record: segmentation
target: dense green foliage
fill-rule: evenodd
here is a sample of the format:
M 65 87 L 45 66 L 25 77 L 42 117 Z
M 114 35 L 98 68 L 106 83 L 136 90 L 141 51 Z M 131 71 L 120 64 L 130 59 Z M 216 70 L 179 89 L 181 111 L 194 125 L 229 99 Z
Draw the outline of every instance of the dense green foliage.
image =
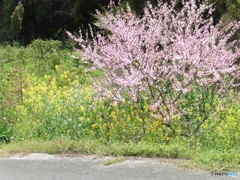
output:
M 23 6 L 24 10 L 23 18 L 21 23 L 22 29 L 18 24 L 18 31 L 16 28 L 12 28 L 17 32 L 11 34 L 11 17 L 16 17 L 14 11 L 18 4 L 19 0 L 0 0 L 0 18 L 1 22 L 0 31 L 0 42 L 9 41 L 18 39 L 21 43 L 25 45 L 30 43 L 34 39 L 39 38 L 50 39 L 48 38 L 56 39 L 60 40 L 64 42 L 66 39 L 65 30 L 74 31 L 78 31 L 79 27 L 87 28 L 89 23 L 96 21 L 93 15 L 96 9 L 101 10 L 107 9 L 107 6 L 110 0 L 99 1 L 101 0 L 93 0 L 89 1 L 85 0 L 22 0 L 21 2 Z M 216 23 L 222 16 L 226 22 L 232 19 L 240 19 L 239 14 L 240 4 L 239 0 L 208 0 L 216 4 L 216 11 L 214 12 L 214 16 Z M 144 7 L 147 0 L 122 0 L 122 5 L 126 4 L 126 2 L 130 3 L 132 8 L 137 14 L 141 15 L 143 6 Z M 151 4 L 156 4 L 157 0 L 150 0 Z M 181 3 L 179 3 L 179 7 L 181 7 Z M 119 0 L 115 0 L 116 3 Z M 169 0 L 163 0 L 166 2 Z
M 84 138 L 88 138 L 105 142 L 143 143 L 147 142 L 156 143 L 164 145 L 177 144 L 199 150 L 204 149 L 208 150 L 215 149 L 220 150 L 239 149 L 240 117 L 239 105 L 240 99 L 235 97 L 240 97 L 237 92 L 231 91 L 223 97 L 214 96 L 210 99 L 206 99 L 203 110 L 197 103 L 201 103 L 198 95 L 193 91 L 189 92 L 179 106 L 179 111 L 184 110 L 184 117 L 185 121 L 181 121 L 183 117 L 175 117 L 170 126 L 162 123 L 162 121 L 153 115 L 148 100 L 144 98 L 139 103 L 133 103 L 127 98 L 118 103 L 112 103 L 96 96 L 92 82 L 92 78 L 101 78 L 100 74 L 96 71 L 90 73 L 86 71 L 87 67 L 81 61 L 79 56 L 71 50 L 61 49 L 61 43 L 58 41 L 48 41 L 36 40 L 28 46 L 24 48 L 17 45 L 13 46 L 6 45 L 0 47 L 1 71 L 0 98 L 0 121 L 1 125 L 0 134 L 0 141 L 8 142 L 10 141 L 39 139 L 46 140 L 54 140 L 62 137 L 76 140 Z M 187 108 L 193 103 L 197 104 L 194 109 Z M 207 119 L 203 122 L 199 122 L 202 117 L 207 115 Z

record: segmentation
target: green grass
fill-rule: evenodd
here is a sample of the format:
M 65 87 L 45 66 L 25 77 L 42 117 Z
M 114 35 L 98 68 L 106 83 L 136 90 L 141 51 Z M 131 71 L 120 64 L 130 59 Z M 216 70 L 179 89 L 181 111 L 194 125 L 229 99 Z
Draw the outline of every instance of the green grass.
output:
M 175 158 L 180 159 L 180 165 L 184 167 L 191 168 L 198 168 L 210 171 L 240 171 L 240 155 L 237 150 L 233 150 L 224 152 L 218 151 L 200 150 L 196 150 L 190 149 L 186 147 L 177 145 L 163 145 L 152 143 L 139 143 L 135 144 L 131 143 L 105 143 L 100 141 L 90 140 L 85 139 L 83 140 L 75 141 L 67 139 L 58 139 L 60 140 L 44 141 L 31 141 L 13 142 L 9 144 L 0 144 L 0 156 L 5 156 L 18 153 L 37 153 L 64 154 L 68 154 L 81 155 L 79 154 L 106 156 L 114 156 L 117 158 L 111 158 L 105 161 L 104 165 L 109 165 L 123 161 L 124 157 L 131 156 L 141 157 L 158 158 L 164 157 L 167 158 Z
M 123 157 L 117 157 L 115 158 L 111 158 L 103 162 L 104 165 L 107 166 L 122 162 L 123 161 L 126 159 Z

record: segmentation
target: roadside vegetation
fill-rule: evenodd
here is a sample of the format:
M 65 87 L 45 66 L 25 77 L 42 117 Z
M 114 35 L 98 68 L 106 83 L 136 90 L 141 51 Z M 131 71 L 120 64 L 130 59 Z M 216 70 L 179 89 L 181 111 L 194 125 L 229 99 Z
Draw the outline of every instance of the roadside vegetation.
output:
M 1 71 L 1 120 L 0 139 L 2 143 L 0 147 L 0 154 L 13 153 L 28 153 L 33 152 L 95 154 L 102 155 L 125 156 L 162 157 L 189 159 L 183 165 L 189 167 L 200 167 L 215 170 L 234 170 L 239 169 L 240 159 L 239 155 L 240 119 L 240 97 L 237 91 L 232 90 L 223 98 L 217 98 L 215 111 L 209 109 L 209 118 L 196 133 L 189 137 L 181 135 L 181 128 L 176 120 L 174 124 L 175 133 L 160 121 L 152 116 L 149 106 L 144 100 L 136 107 L 127 99 L 117 103 L 112 103 L 96 97 L 94 93 L 93 82 L 94 78 L 101 77 L 101 73 L 97 71 L 90 73 L 84 70 L 88 68 L 74 51 L 61 49 L 60 42 L 37 40 L 25 48 L 17 45 L 13 46 L 5 45 L 1 46 Z M 39 47 L 34 47 L 34 43 L 39 43 L 45 57 L 39 56 Z M 195 96 L 190 96 L 185 103 L 195 101 Z M 141 108 L 143 112 L 139 115 L 135 108 Z M 196 112 L 189 109 L 189 116 Z M 143 113 L 145 118 L 141 118 Z
M 214 74 L 204 74 L 204 68 L 212 68 L 208 62 L 210 67 L 199 64 L 197 73 L 202 75 L 185 76 L 194 63 L 187 62 L 188 58 L 181 64 L 177 64 L 178 58 L 175 62 L 182 72 L 175 71 L 171 63 L 164 66 L 171 69 L 176 79 L 166 79 L 167 75 L 153 74 L 160 78 L 153 82 L 150 77 L 142 72 L 142 66 L 135 67 L 139 64 L 148 67 L 150 60 L 145 62 L 123 62 L 124 65 L 113 68 L 114 61 L 99 61 L 104 57 L 108 58 L 108 53 L 100 45 L 94 50 L 100 54 L 91 54 L 90 49 L 84 49 L 87 54 L 76 52 L 69 41 L 68 47 L 63 49 L 59 41 L 52 41 L 35 40 L 25 48 L 16 44 L 10 45 L 6 44 L 0 45 L 0 155 L 11 153 L 45 152 L 50 153 L 111 155 L 120 157 L 125 156 L 164 157 L 183 159 L 183 165 L 189 167 L 199 167 L 211 170 L 222 170 L 227 171 L 240 169 L 240 94 L 237 88 L 231 87 L 232 79 L 238 75 L 233 73 L 238 70 L 234 63 L 234 58 L 238 57 L 239 49 L 234 50 L 235 54 L 223 48 L 225 44 L 220 47 L 209 41 L 208 46 L 217 47 L 210 52 L 222 58 L 222 66 L 215 69 Z M 112 72 L 120 67 L 126 67 L 122 71 L 125 75 L 117 77 Z M 171 51 L 164 45 L 165 50 L 172 55 L 173 60 L 178 51 Z M 192 47 L 201 41 L 197 37 L 193 43 L 187 44 Z M 145 57 L 146 49 L 141 48 L 140 56 Z M 121 157 L 105 163 L 110 164 L 116 161 L 122 161 Z M 125 83 L 132 78 L 141 78 L 134 82 Z M 134 69 L 127 77 L 125 70 Z M 73 39 L 83 43 L 83 39 L 72 37 Z M 152 68 L 157 67 L 161 69 L 164 65 L 158 66 L 153 64 Z M 228 53 L 228 57 L 222 57 L 222 53 Z M 87 61 L 95 58 L 100 62 Z M 153 95 L 147 89 L 154 89 Z M 111 40 L 122 42 L 118 39 L 113 39 L 109 36 Z M 188 50 L 189 55 L 197 55 Z M 181 44 L 176 44 L 175 48 L 179 48 Z M 217 77 L 217 72 L 223 78 Z M 227 68 L 231 67 L 231 73 Z M 228 41 L 224 38 L 223 43 Z M 158 58 L 163 55 L 159 54 Z M 131 13 L 130 9 L 127 13 Z M 133 71 L 137 69 L 141 71 Z

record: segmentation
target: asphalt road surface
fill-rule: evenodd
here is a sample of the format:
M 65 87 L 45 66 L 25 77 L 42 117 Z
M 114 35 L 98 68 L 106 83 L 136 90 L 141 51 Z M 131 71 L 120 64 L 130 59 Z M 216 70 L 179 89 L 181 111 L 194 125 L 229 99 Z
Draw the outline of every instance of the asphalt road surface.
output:
M 209 179 L 218 180 L 240 179 L 239 176 L 235 178 L 224 176 L 212 176 L 211 172 L 196 170 L 192 170 L 180 168 L 174 160 L 172 161 L 167 159 L 131 158 L 127 158 L 121 162 L 115 163 L 107 166 L 103 163 L 114 157 L 98 157 L 94 156 L 66 157 L 58 155 L 54 155 L 33 153 L 28 155 L 16 155 L 6 158 L 0 158 L 0 180 L 126 180 L 191 180 L 207 180 Z

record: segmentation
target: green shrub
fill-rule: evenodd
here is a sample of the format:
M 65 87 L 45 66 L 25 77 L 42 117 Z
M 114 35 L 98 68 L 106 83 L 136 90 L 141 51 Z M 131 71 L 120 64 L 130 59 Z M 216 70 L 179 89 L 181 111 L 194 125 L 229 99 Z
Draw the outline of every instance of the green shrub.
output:
M 2 142 L 7 143 L 11 141 L 13 134 L 13 130 L 8 124 L 1 121 L 0 122 L 0 142 Z

